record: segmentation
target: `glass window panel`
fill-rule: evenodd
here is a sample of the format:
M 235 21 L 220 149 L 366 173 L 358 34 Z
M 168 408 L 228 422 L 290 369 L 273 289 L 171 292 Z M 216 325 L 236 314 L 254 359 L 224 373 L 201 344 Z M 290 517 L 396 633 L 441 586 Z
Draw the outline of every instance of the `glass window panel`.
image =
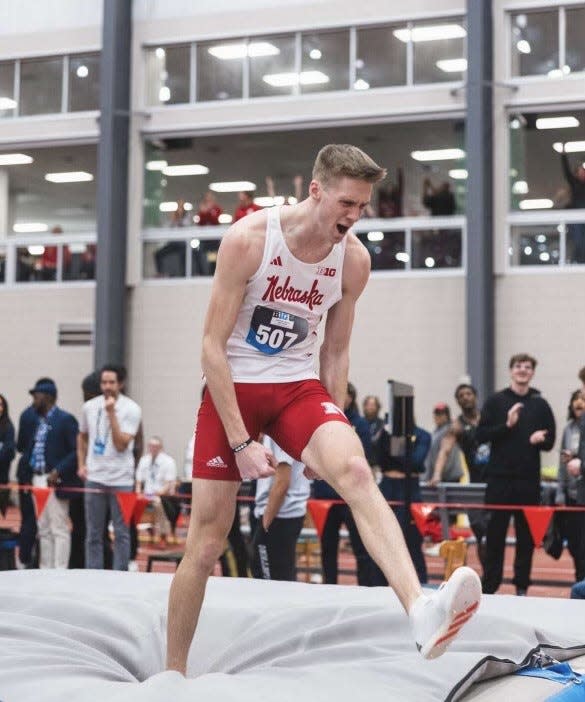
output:
M 37 244 L 26 247 L 17 247 L 17 257 L 16 282 L 44 282 L 56 280 L 56 269 L 57 247 L 38 245 Z
M 300 93 L 310 93 L 337 90 L 349 90 L 349 30 L 306 34 L 302 35 L 302 64 L 300 80 Z
M 543 266 L 558 265 L 560 261 L 560 232 L 562 228 L 557 225 L 529 225 L 525 226 L 513 226 L 511 230 L 511 247 L 509 253 L 511 264 L 516 266 L 535 265 Z
M 16 103 L 14 99 L 14 62 L 2 62 L 0 65 L 0 118 L 13 116 L 15 111 Z
M 29 60 L 21 61 L 20 90 L 20 115 L 31 115 L 57 113 L 61 112 L 62 90 L 62 57 L 57 58 Z
M 566 64 L 572 72 L 580 72 L 585 71 L 585 7 L 582 8 L 566 9 Z
M 511 14 L 511 36 L 512 76 L 546 75 L 553 71 L 558 73 L 559 65 L 558 32 L 558 11 L 554 10 L 533 12 L 519 12 Z M 551 73 L 551 77 L 555 77 L 556 73 Z
M 353 88 L 360 90 L 364 89 L 398 85 L 404 85 L 406 81 L 406 52 L 407 44 L 399 40 L 393 33 L 396 29 L 405 29 L 397 26 L 385 26 L 372 28 L 358 29 L 357 36 L 356 83 Z
M 236 41 L 202 43 L 197 45 L 197 101 L 210 101 L 243 98 L 243 72 L 244 58 L 246 54 L 246 44 L 244 38 Z
M 277 95 L 289 95 L 293 93 L 295 81 L 290 78 L 294 76 L 295 66 L 295 35 L 290 36 L 257 38 L 250 39 L 248 50 L 250 66 L 250 97 Z
M 442 268 L 454 268 L 461 267 L 461 229 L 429 229 L 427 230 L 417 230 L 412 232 L 412 268 L 432 270 Z
M 464 36 L 457 36 L 465 31 L 461 20 L 449 20 L 440 22 L 416 23 L 413 27 L 411 34 L 414 46 L 414 83 L 419 84 L 462 80 L 465 74 L 465 61 L 466 53 Z
M 145 242 L 143 254 L 143 274 L 144 278 L 166 278 L 185 277 L 186 273 L 186 253 L 187 241 L 168 240 L 167 241 L 151 242 Z
M 372 270 L 405 270 L 409 257 L 405 249 L 405 231 L 373 231 L 368 233 L 358 234 L 358 238 L 366 247 L 370 253 L 372 265 Z
M 69 111 L 99 110 L 100 77 L 100 58 L 99 54 L 82 55 L 71 56 L 69 60 Z
M 190 45 L 185 45 L 168 47 L 158 47 L 147 52 L 147 100 L 149 105 L 181 104 L 189 102 L 190 92 L 189 88 L 190 74 Z
M 569 264 L 585 264 L 585 217 L 583 222 L 574 222 L 566 224 L 566 262 Z
M 75 243 L 68 246 L 64 247 L 62 280 L 66 281 L 91 280 L 95 280 L 95 270 L 97 251 L 96 244 L 88 243 Z
M 0 247 L 0 283 L 4 283 L 6 276 L 6 250 Z
M 217 252 L 222 239 L 200 240 L 195 238 L 190 241 L 191 259 L 191 269 L 193 277 L 208 276 L 214 275 L 215 271 L 217 256 Z
M 541 113 L 518 113 L 510 116 L 510 186 L 511 210 L 576 209 L 585 208 L 585 116 L 585 110 L 572 110 Z M 562 147 L 569 153 L 560 153 Z
M 0 150 L 0 157 L 4 155 L 27 157 L 31 162 L 22 164 L 2 166 L 8 177 L 8 210 L 9 232 L 18 235 L 29 233 L 36 235 L 59 227 L 65 234 L 96 233 L 96 195 L 97 149 L 95 145 L 69 145 L 59 147 L 37 148 L 18 148 L 18 155 L 13 148 Z M 91 175 L 93 179 L 88 181 L 61 183 L 50 182 L 45 179 L 45 174 L 81 172 Z

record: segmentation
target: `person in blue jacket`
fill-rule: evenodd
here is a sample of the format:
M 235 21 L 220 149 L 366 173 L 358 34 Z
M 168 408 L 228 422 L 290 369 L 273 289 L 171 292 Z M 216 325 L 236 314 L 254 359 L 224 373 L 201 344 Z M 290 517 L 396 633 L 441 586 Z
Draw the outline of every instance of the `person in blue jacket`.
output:
M 56 406 L 57 386 L 49 379 L 42 379 L 29 391 L 33 398 L 32 404 L 21 416 L 18 440 L 18 446 L 22 454 L 17 475 L 21 484 L 57 488 L 50 496 L 37 524 L 40 543 L 40 568 L 68 568 L 71 540 L 69 525 L 69 492 L 58 488 L 81 487 L 81 482 L 77 475 L 76 439 L 78 432 L 78 423 L 73 415 Z
M 404 502 L 406 494 L 407 474 L 407 468 L 404 456 L 392 456 L 390 452 L 390 435 L 384 429 L 379 441 L 379 449 L 380 465 L 383 476 L 379 486 L 382 493 L 388 501 Z M 402 505 L 392 505 L 393 509 L 403 532 L 408 549 L 421 583 L 427 583 L 428 579 L 426 564 L 422 548 L 422 537 L 411 516 Z M 431 445 L 431 434 L 416 425 L 411 439 L 410 465 L 410 502 L 421 502 L 421 495 L 419 482 L 419 475 L 425 472 L 425 460 Z M 380 569 L 376 565 L 373 573 L 374 585 L 379 586 L 386 585 L 387 581 Z
M 339 529 L 343 523 L 347 528 L 351 544 L 356 560 L 357 576 L 358 584 L 367 586 L 371 585 L 371 574 L 375 564 L 365 549 L 349 507 L 346 503 L 332 505 L 326 519 L 321 537 L 321 555 L 323 574 L 323 579 L 326 584 L 337 584 L 338 576 L 338 563 Z M 344 407 L 345 414 L 361 440 L 366 457 L 370 463 L 372 456 L 372 445 L 370 431 L 368 423 L 360 414 L 356 400 L 357 392 L 352 383 L 348 383 Z M 323 480 L 315 480 L 313 487 L 313 496 L 317 499 L 341 500 L 339 494 Z

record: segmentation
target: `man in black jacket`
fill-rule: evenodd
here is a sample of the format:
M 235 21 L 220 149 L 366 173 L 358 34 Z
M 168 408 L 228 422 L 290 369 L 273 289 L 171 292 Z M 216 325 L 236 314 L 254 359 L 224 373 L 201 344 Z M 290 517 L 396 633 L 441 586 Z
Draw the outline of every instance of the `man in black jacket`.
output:
M 540 501 L 540 452 L 552 450 L 555 440 L 555 421 L 551 408 L 538 391 L 529 387 L 538 361 L 527 354 L 517 354 L 511 358 L 509 365 L 511 382 L 510 387 L 491 396 L 481 410 L 481 418 L 476 435 L 478 443 L 491 442 L 491 452 L 486 471 L 486 503 L 508 505 L 537 505 Z M 487 532 L 485 571 L 482 585 L 484 593 L 495 593 L 502 581 L 506 536 L 511 515 L 514 516 L 516 539 L 513 581 L 518 595 L 525 595 L 530 582 L 530 576 L 534 546 L 528 525 L 522 510 L 493 510 L 490 515 Z

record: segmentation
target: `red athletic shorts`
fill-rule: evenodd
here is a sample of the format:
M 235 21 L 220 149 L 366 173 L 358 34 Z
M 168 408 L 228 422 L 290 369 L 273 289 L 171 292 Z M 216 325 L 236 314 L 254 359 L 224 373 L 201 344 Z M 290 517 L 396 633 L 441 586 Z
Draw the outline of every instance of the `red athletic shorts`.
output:
M 305 380 L 287 383 L 235 383 L 236 397 L 247 431 L 256 440 L 260 432 L 266 433 L 287 453 L 295 459 L 299 460 L 314 431 L 322 424 L 329 421 L 339 421 L 349 424 L 342 410 L 337 407 L 319 380 Z M 221 421 L 207 389 L 198 413 L 193 466 L 193 477 L 209 479 L 239 481 L 241 477 L 237 468 L 234 454 L 229 444 Z

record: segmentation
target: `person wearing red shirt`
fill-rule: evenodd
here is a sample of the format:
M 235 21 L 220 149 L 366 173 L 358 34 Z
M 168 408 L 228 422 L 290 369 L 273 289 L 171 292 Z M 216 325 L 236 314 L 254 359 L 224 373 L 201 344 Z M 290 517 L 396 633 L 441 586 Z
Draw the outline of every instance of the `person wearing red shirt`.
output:
M 238 206 L 234 214 L 233 221 L 235 222 L 241 219 L 247 215 L 259 210 L 262 208 L 254 203 L 252 193 L 244 191 L 238 192 Z
M 44 251 L 41 257 L 39 267 L 42 279 L 47 281 L 56 280 L 57 260 L 57 246 L 45 246 Z M 71 252 L 68 246 L 63 246 L 63 258 L 62 262 L 63 270 L 63 277 L 65 277 L 65 273 L 68 269 L 71 263 Z M 61 226 L 54 226 L 50 232 L 54 235 L 59 235 L 63 233 Z
M 200 226 L 211 226 L 219 224 L 219 217 L 223 211 L 217 202 L 214 195 L 210 190 L 204 196 L 200 204 L 198 215 L 199 219 L 198 224 Z

